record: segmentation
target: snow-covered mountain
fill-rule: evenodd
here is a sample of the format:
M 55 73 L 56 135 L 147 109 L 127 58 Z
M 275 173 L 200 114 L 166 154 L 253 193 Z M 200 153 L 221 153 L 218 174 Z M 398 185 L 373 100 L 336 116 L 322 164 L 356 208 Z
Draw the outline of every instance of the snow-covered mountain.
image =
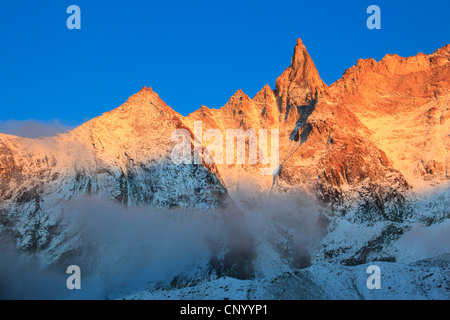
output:
M 124 279 L 107 289 L 109 297 L 150 298 L 161 297 L 160 290 L 172 290 L 172 297 L 197 297 L 186 294 L 185 286 L 197 285 L 200 290 L 212 290 L 219 285 L 239 288 L 236 281 L 244 281 L 248 298 L 296 298 L 294 283 L 289 294 L 282 290 L 287 283 L 307 282 L 314 298 L 339 298 L 339 290 L 347 290 L 345 298 L 426 298 L 449 299 L 450 293 L 448 284 L 450 196 L 448 172 L 450 163 L 450 44 L 429 55 L 421 54 L 406 59 L 390 54 L 377 63 L 374 59 L 360 60 L 329 88 L 323 81 L 300 38 L 296 44 L 290 66 L 277 78 L 275 89 L 265 86 L 252 99 L 239 89 L 221 109 L 210 109 L 205 105 L 185 118 L 165 104 L 153 90 L 145 87 L 119 107 L 92 120 L 69 132 L 48 138 L 30 139 L 0 134 L 0 239 L 5 249 L 20 252 L 19 259 L 25 265 L 36 263 L 44 270 L 62 270 L 63 266 L 78 264 L 92 277 L 110 279 L 105 274 Z M 225 137 L 228 129 L 279 130 L 279 165 L 272 175 L 261 175 L 262 164 L 240 164 L 212 163 L 204 159 L 199 163 L 175 164 L 171 156 L 179 141 L 172 138 L 175 130 L 186 130 L 192 155 L 199 151 L 195 124 L 199 120 L 202 136 L 213 128 Z M 376 262 L 391 274 L 395 295 L 362 293 L 365 283 L 359 283 L 361 267 Z M 412 293 L 396 291 L 405 277 L 392 275 L 409 266 L 415 280 Z M 131 295 L 122 287 L 125 281 L 139 292 Z M 328 272 L 333 274 L 332 291 L 326 290 Z M 423 268 L 433 268 L 438 276 L 429 278 Z M 206 150 L 211 141 L 204 139 L 200 144 L 200 151 Z M 6 297 L 10 292 L 7 284 L 3 284 Z M 236 290 L 230 297 L 241 297 Z M 252 148 L 247 139 L 246 152 Z M 138 280 L 130 275 L 140 273 Z

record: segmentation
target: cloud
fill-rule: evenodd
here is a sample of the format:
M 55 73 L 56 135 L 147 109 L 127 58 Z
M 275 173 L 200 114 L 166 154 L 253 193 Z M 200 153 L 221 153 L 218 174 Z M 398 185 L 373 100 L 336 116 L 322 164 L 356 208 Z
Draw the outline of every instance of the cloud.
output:
M 52 236 L 64 241 L 53 243 L 49 252 L 53 255 L 59 252 L 60 256 L 48 266 L 42 254 L 28 255 L 18 252 L 14 245 L 0 251 L 0 299 L 98 299 L 117 298 L 125 293 L 147 288 L 153 283 L 169 283 L 176 279 L 178 284 L 182 285 L 202 279 L 215 270 L 219 277 L 222 272 L 255 273 L 256 278 L 272 274 L 272 267 L 253 270 L 253 263 L 265 265 L 268 258 L 278 265 L 284 263 L 280 255 L 298 265 L 306 250 L 313 247 L 320 238 L 317 231 L 318 210 L 302 201 L 286 198 L 265 200 L 243 213 L 236 207 L 205 211 L 179 208 L 161 209 L 146 207 L 124 207 L 108 201 L 92 197 L 81 197 L 67 202 L 61 221 L 61 230 Z M 68 265 L 77 265 L 81 268 L 82 280 L 82 290 L 68 290 L 65 285 L 68 276 L 65 272 Z M 281 245 L 286 249 L 281 253 L 276 249 Z
M 3 133 L 22 137 L 27 138 L 31 138 L 46 137 L 53 136 L 58 133 L 63 133 L 74 128 L 61 123 L 59 120 L 46 121 L 30 120 L 10 120 L 6 121 L 0 121 L 0 132 Z
M 403 253 L 403 254 L 413 258 L 413 260 L 421 259 L 425 259 L 437 256 L 441 254 L 448 253 L 450 252 L 449 246 L 450 240 L 450 220 L 445 220 L 444 222 L 427 227 L 419 226 L 414 227 L 409 231 L 397 242 L 397 246 Z
M 72 244 L 67 249 L 64 241 L 50 251 L 54 254 L 62 254 L 49 265 L 42 261 L 43 255 L 27 255 L 17 250 L 14 245 L 2 245 L 0 249 L 0 299 L 103 299 L 144 286 L 148 283 L 170 280 L 181 273 L 195 275 L 197 270 L 209 262 L 215 249 L 217 242 L 226 241 L 224 230 L 219 228 L 216 218 L 209 214 L 195 210 L 144 208 L 121 206 L 106 200 L 89 197 L 81 197 L 67 202 L 62 222 L 62 232 L 54 237 L 67 237 L 67 241 Z M 66 286 L 66 268 L 70 265 L 78 265 L 81 270 L 81 290 L 68 290 Z

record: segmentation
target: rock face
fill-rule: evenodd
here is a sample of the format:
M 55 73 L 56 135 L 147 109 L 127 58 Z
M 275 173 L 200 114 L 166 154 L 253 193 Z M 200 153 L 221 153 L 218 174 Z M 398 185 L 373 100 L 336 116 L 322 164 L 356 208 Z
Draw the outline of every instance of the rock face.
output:
M 29 250 L 42 250 L 49 246 L 52 239 L 50 231 L 58 225 L 63 209 L 68 201 L 88 195 L 117 202 L 127 206 L 143 204 L 155 207 L 192 207 L 201 209 L 221 207 L 229 199 L 226 191 L 216 173 L 214 165 L 174 165 L 170 159 L 170 153 L 175 142 L 171 140 L 172 131 L 184 127 L 181 121 L 182 117 L 170 108 L 149 88 L 143 88 L 140 92 L 131 97 L 124 105 L 84 124 L 71 132 L 54 137 L 34 140 L 0 135 L 1 152 L 1 209 L 0 213 L 3 229 L 14 236 L 21 248 Z
M 29 139 L 0 134 L 0 237 L 14 239 L 18 247 L 27 252 L 45 252 L 49 264 L 76 249 L 76 242 L 66 230 L 63 213 L 67 202 L 87 195 L 115 202 L 127 207 L 180 208 L 214 212 L 217 218 L 249 245 L 244 248 L 235 242 L 210 264 L 217 272 L 239 277 L 251 277 L 255 271 L 251 262 L 255 259 L 254 239 L 248 231 L 243 212 L 268 194 L 283 195 L 309 194 L 318 200 L 327 220 L 351 216 L 352 223 L 401 222 L 411 216 L 410 197 L 427 188 L 439 188 L 448 194 L 448 180 L 450 140 L 450 44 L 429 55 L 419 54 L 408 59 L 389 54 L 379 62 L 372 59 L 362 60 L 345 72 L 342 78 L 329 87 L 323 82 L 301 39 L 296 44 L 290 66 L 277 78 L 275 90 L 266 85 L 252 99 L 239 89 L 221 109 L 210 109 L 205 105 L 185 118 L 165 104 L 153 90 L 145 87 L 120 107 L 88 122 L 70 132 L 49 138 Z M 279 162 L 272 175 L 262 175 L 261 148 L 255 165 L 246 155 L 244 164 L 238 164 L 236 152 L 229 156 L 223 149 L 223 160 L 230 156 L 234 163 L 210 163 L 204 159 L 199 163 L 174 164 L 171 157 L 172 151 L 179 141 L 171 136 L 175 130 L 184 130 L 189 136 L 189 149 L 195 157 L 195 152 L 205 152 L 214 139 L 204 135 L 212 128 L 221 134 L 224 144 L 228 129 L 259 133 L 263 130 L 279 132 Z M 367 246 L 377 239 L 378 235 L 343 260 L 362 264 L 370 260 L 373 246 Z M 332 240 L 319 251 L 325 259 L 334 259 L 347 249 L 333 247 Z M 287 243 L 283 252 L 302 252 L 304 248 L 292 248 L 289 232 L 280 231 Z M 200 150 L 196 134 L 196 123 L 201 122 Z M 303 256 L 295 260 L 306 266 L 311 262 Z M 244 147 L 247 155 L 253 146 L 247 138 Z M 375 248 L 382 253 L 386 241 L 379 241 L 384 244 Z M 275 137 L 271 134 L 267 142 L 269 146 Z M 396 239 L 406 230 L 403 225 Z
M 306 48 L 300 39 L 298 38 L 294 51 L 291 64 L 276 81 L 276 91 L 281 103 L 281 112 L 288 118 L 290 109 L 299 106 L 306 105 L 311 101 L 317 98 L 316 95 L 322 97 L 328 93 L 328 87 L 321 79 L 313 61 L 308 53 Z
M 236 181 L 235 175 L 254 181 L 261 191 L 270 188 L 274 191 L 282 193 L 301 189 L 316 196 L 325 203 L 340 206 L 345 204 L 349 198 L 360 198 L 356 195 L 362 191 L 370 195 L 371 201 L 387 204 L 382 206 L 370 205 L 370 212 L 389 215 L 388 211 L 397 212 L 403 200 L 401 194 L 408 189 L 408 183 L 403 175 L 377 144 L 372 132 L 347 106 L 333 95 L 328 87 L 321 79 L 313 62 L 300 38 L 296 44 L 291 64 L 276 81 L 276 90 L 272 91 L 267 85 L 251 99 L 239 89 L 225 106 L 218 110 L 207 110 L 203 108 L 186 117 L 192 131 L 194 121 L 203 121 L 203 130 L 219 128 L 224 136 L 227 128 L 253 129 L 257 131 L 261 129 L 279 129 L 279 141 L 280 166 L 273 179 L 258 176 L 257 166 L 235 166 L 230 172 L 230 166 L 219 164 L 218 169 L 225 182 L 225 186 L 232 193 L 239 188 L 240 181 Z M 367 196 L 354 202 L 362 200 L 361 205 L 367 205 Z
M 379 63 L 372 59 L 358 60 L 357 64 L 345 72 L 342 78 L 332 85 L 330 89 L 333 94 L 340 103 L 344 104 L 373 132 L 373 139 L 392 161 L 396 169 L 400 170 L 407 179 L 409 183 L 417 187 L 423 187 L 438 182 L 447 181 L 447 174 L 449 167 L 449 143 L 450 125 L 448 121 L 449 116 L 450 58 L 450 44 L 429 55 L 419 54 L 413 57 L 403 58 L 396 55 L 386 55 Z

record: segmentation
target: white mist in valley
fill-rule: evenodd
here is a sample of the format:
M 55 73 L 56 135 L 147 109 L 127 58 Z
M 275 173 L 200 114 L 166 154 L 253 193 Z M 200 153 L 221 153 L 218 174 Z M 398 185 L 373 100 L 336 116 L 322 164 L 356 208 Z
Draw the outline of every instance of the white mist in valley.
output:
M 143 206 L 124 206 L 90 196 L 68 201 L 53 237 L 62 237 L 56 246 L 47 248 L 44 253 L 19 252 L 13 244 L 1 251 L 0 297 L 4 299 L 14 298 L 23 299 L 103 299 L 117 297 L 122 293 L 164 285 L 181 286 L 225 275 L 246 278 L 265 277 L 285 269 L 309 266 L 309 251 L 319 244 L 323 229 L 320 225 L 320 212 L 312 200 L 304 196 L 296 198 L 295 197 L 266 198 L 243 211 L 235 206 L 231 208 L 200 210 L 173 208 L 156 209 Z M 81 268 L 82 290 L 68 290 L 66 286 L 66 268 L 70 265 L 77 265 Z M 61 257 L 48 265 L 48 255 L 57 254 Z
M 153 208 L 141 205 L 125 206 L 114 202 L 86 196 L 68 201 L 52 234 L 52 240 L 46 249 L 33 252 L 18 250 L 15 241 L 3 238 L 0 253 L 0 299 L 113 299 L 139 292 L 165 289 L 169 290 L 193 286 L 226 276 L 241 279 L 267 279 L 285 272 L 307 268 L 314 262 L 314 257 L 322 250 L 323 244 L 331 236 L 338 242 L 337 235 L 345 236 L 349 245 L 357 245 L 359 231 L 351 229 L 352 224 L 341 223 L 339 228 L 333 229 L 342 217 L 327 217 L 313 198 L 301 193 L 294 195 L 257 195 L 249 190 L 241 190 L 239 199 L 236 195 L 226 208 L 202 210 L 175 208 Z M 418 225 L 409 229 L 395 244 L 400 256 L 414 261 L 448 252 L 448 220 L 443 223 L 426 227 Z M 65 285 L 69 275 L 65 273 L 69 264 L 81 267 L 81 290 L 69 290 Z

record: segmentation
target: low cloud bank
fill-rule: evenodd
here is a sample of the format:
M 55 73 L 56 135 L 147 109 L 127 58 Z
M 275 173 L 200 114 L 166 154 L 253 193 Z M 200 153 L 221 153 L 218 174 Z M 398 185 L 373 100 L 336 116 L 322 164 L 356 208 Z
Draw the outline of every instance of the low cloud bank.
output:
M 64 133 L 74 128 L 61 123 L 59 120 L 54 120 L 46 122 L 45 121 L 29 120 L 20 121 L 18 120 L 10 120 L 6 121 L 0 121 L 0 132 L 3 133 L 17 136 L 27 138 L 31 138 L 48 137 L 56 135 L 58 133 Z
M 68 202 L 58 232 L 54 235 L 61 243 L 40 253 L 28 255 L 18 254 L 13 245 L 0 251 L 0 299 L 105 299 L 145 288 L 161 281 L 168 283 L 177 276 L 187 279 L 203 279 L 227 268 L 233 272 L 254 272 L 255 277 L 262 277 L 275 272 L 278 263 L 287 258 L 293 266 L 300 261 L 307 260 L 307 250 L 315 245 L 321 237 L 317 227 L 319 212 L 315 208 L 295 199 L 268 199 L 243 213 L 237 208 L 232 209 L 208 210 L 159 209 L 144 207 L 125 208 L 108 201 L 91 198 L 83 198 Z M 66 286 L 66 270 L 69 265 L 79 265 L 82 275 L 82 290 L 68 290 Z M 50 254 L 59 256 L 50 266 L 45 264 Z M 275 263 L 272 270 L 263 266 L 269 257 Z
M 405 255 L 413 260 L 425 259 L 437 256 L 446 253 L 450 253 L 450 220 L 447 219 L 441 223 L 435 224 L 428 227 L 420 226 L 414 227 L 410 230 L 397 242 L 397 246 L 403 253 Z

